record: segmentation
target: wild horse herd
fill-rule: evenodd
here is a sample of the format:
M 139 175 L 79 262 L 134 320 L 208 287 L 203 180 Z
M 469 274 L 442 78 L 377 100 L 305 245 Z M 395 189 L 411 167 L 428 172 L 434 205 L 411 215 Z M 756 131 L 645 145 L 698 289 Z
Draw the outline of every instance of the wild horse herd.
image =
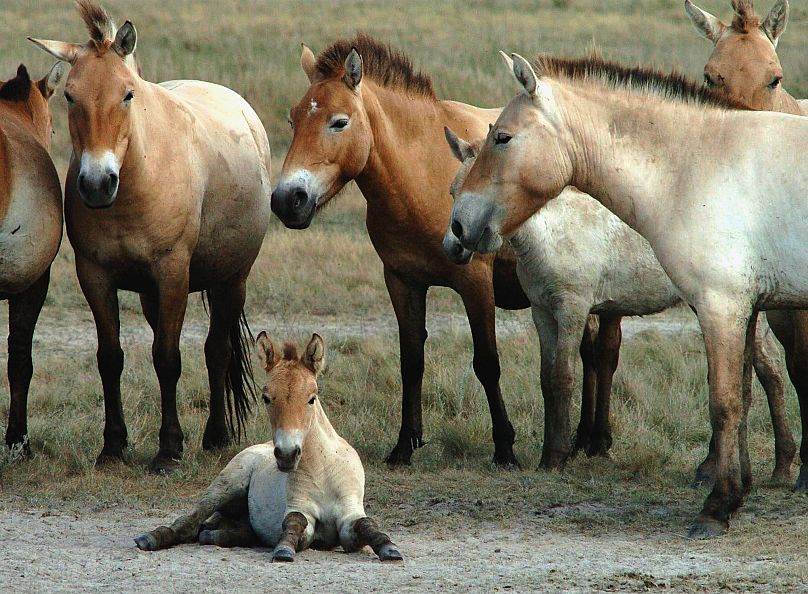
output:
M 168 474 L 182 457 L 183 437 L 175 403 L 181 368 L 179 341 L 189 293 L 204 291 L 210 304 L 210 326 L 204 349 L 211 393 L 203 448 L 221 448 L 240 436 L 252 399 L 251 343 L 244 313 L 247 280 L 273 213 L 289 228 L 307 229 L 318 211 L 353 179 L 367 200 L 367 233 L 384 266 L 384 278 L 399 326 L 403 422 L 388 463 L 406 465 L 423 442 L 422 411 L 426 294 L 430 286 L 449 286 L 462 296 L 474 342 L 473 367 L 489 403 L 496 465 L 519 466 L 512 450 L 515 436 L 501 395 L 494 308 L 530 308 L 541 343 L 541 386 L 545 414 L 542 468 L 560 468 L 577 450 L 604 456 L 611 446 L 610 395 L 621 343 L 621 316 L 652 314 L 684 302 L 697 314 L 706 347 L 712 439 L 695 481 L 713 486 L 689 533 L 700 538 L 722 535 L 749 491 L 752 479 L 746 427 L 754 369 L 767 395 L 775 434 L 775 478 L 789 481 L 796 448 L 784 415 L 784 383 L 773 335 L 785 349 L 788 374 L 799 397 L 803 433 L 797 490 L 808 491 L 808 275 L 808 171 L 801 153 L 808 134 L 807 105 L 786 93 L 776 47 L 788 21 L 789 1 L 778 0 L 764 19 L 748 0 L 731 0 L 735 15 L 729 25 L 685 0 L 684 9 L 698 31 L 714 45 L 701 83 L 646 67 L 621 65 L 594 55 L 583 58 L 501 56 L 521 89 L 504 109 L 485 109 L 437 98 L 430 77 L 414 69 L 406 55 L 365 34 L 335 41 L 317 55 L 304 45 L 300 64 L 311 85 L 289 114 L 293 137 L 276 186 L 271 192 L 269 143 L 263 125 L 249 104 L 232 90 L 205 81 L 179 80 L 154 84 L 143 79 L 136 59 L 137 31 L 129 20 L 118 29 L 104 9 L 89 0 L 75 0 L 91 38 L 84 44 L 28 38 L 59 61 L 43 79 L 32 80 L 24 66 L 0 87 L 0 289 L 9 302 L 8 375 L 11 397 L 6 444 L 27 444 L 27 397 L 32 375 L 31 343 L 64 224 L 75 256 L 77 278 L 95 319 L 105 418 L 100 464 L 121 459 L 128 441 L 119 388 L 123 366 L 117 291 L 136 291 L 154 336 L 152 354 L 161 394 L 162 422 L 152 471 Z M 189 515 L 135 539 L 140 548 L 152 550 L 190 541 L 230 546 L 261 542 L 275 546 L 273 558 L 286 561 L 308 545 L 356 549 L 369 544 L 383 561 L 401 559 L 399 551 L 363 512 L 364 474 L 356 451 L 335 432 L 319 403 L 317 381 L 325 356 L 324 340 L 315 334 L 301 355 L 292 343 L 279 348 L 263 332 L 256 341 L 274 440 L 245 449 L 228 464 Z M 73 152 L 62 196 L 59 177 L 48 153 L 52 124 L 48 101 L 63 76 L 69 64 L 64 88 Z M 581 418 L 573 441 L 569 411 L 579 357 L 584 365 Z

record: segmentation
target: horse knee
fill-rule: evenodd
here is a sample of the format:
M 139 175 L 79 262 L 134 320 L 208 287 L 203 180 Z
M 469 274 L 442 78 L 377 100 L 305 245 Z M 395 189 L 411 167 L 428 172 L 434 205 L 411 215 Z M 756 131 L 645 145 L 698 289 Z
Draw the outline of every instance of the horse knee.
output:
M 494 353 L 489 353 L 479 354 L 475 353 L 473 360 L 473 368 L 476 375 L 483 385 L 492 382 L 498 383 L 501 375 L 501 370 L 498 356 Z

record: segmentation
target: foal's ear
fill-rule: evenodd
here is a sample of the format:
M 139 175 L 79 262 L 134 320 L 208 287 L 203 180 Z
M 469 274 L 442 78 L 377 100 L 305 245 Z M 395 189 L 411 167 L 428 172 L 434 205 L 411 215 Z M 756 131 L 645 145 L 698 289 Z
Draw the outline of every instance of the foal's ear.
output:
M 690 0 L 685 0 L 685 10 L 697 32 L 714 43 L 717 43 L 726 27 L 718 18 L 694 5 Z
M 317 72 L 316 65 L 316 57 L 311 49 L 303 43 L 301 43 L 302 52 L 301 50 L 300 64 L 310 83 L 314 83 Z
M 122 27 L 118 30 L 112 47 L 120 56 L 124 58 L 134 53 L 137 45 L 137 33 L 133 24 L 127 20 Z
M 499 53 L 500 56 L 503 60 L 508 70 L 511 71 L 513 70 L 513 61 L 511 57 L 509 56 L 504 52 L 500 50 Z
M 321 336 L 315 333 L 314 332 L 306 348 L 303 358 L 303 363 L 317 375 L 321 372 L 325 364 L 324 354 L 325 356 L 325 347 L 324 342 Z
M 47 75 L 43 78 L 37 81 L 37 87 L 45 99 L 49 99 L 53 94 L 57 86 L 63 77 L 66 69 L 65 62 L 60 61 L 55 63 Z
M 787 25 L 789 14 L 789 4 L 788 0 L 778 0 L 771 9 L 761 26 L 761 28 L 771 41 L 776 48 L 779 38 L 785 30 Z
M 473 148 L 471 144 L 457 136 L 450 128 L 445 126 L 444 131 L 447 142 L 454 156 L 462 163 L 475 156 Z
M 67 62 L 72 64 L 76 59 L 81 48 L 79 44 L 68 43 L 59 41 L 43 40 L 28 37 L 27 39 L 33 43 L 39 48 L 57 59 L 61 61 Z
M 256 340 L 257 353 L 262 367 L 268 373 L 276 364 L 278 360 L 274 346 L 271 340 L 265 331 L 261 331 Z
M 356 89 L 361 82 L 363 74 L 363 61 L 361 56 L 355 48 L 352 48 L 344 63 L 345 73 L 343 80 L 351 89 Z

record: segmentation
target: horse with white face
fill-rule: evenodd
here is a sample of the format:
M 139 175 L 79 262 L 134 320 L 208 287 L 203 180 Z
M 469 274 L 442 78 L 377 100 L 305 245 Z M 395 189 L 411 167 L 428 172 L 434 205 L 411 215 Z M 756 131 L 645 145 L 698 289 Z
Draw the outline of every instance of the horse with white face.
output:
M 621 341 L 620 322 L 625 315 L 650 315 L 682 302 L 679 293 L 661 267 L 647 241 L 594 199 L 572 188 L 567 188 L 515 231 L 508 239 L 517 257 L 517 276 L 532 305 L 533 320 L 541 342 L 541 384 L 545 407 L 545 434 L 541 465 L 549 467 L 560 466 L 570 454 L 569 425 L 569 408 L 575 381 L 575 369 L 579 348 L 584 367 L 581 415 L 572 452 L 584 449 L 588 455 L 605 455 L 611 446 L 610 403 L 612 379 L 617 366 Z M 755 370 L 769 402 L 775 438 L 775 465 L 772 479 L 782 483 L 790 479 L 790 468 L 796 449 L 785 414 L 783 373 L 776 344 L 763 317 L 757 327 L 754 355 Z M 482 146 L 482 139 L 467 143 L 447 128 L 446 135 L 452 151 L 462 164 L 451 187 L 452 196 L 457 196 Z M 694 485 L 713 482 L 714 460 L 709 456 L 699 467 Z M 449 227 L 443 243 L 449 258 L 465 250 Z M 587 333 L 597 337 L 588 345 Z
M 593 196 L 648 240 L 658 261 L 687 303 L 697 311 L 707 353 L 711 420 L 715 435 L 716 483 L 689 532 L 694 538 L 723 534 L 750 488 L 752 479 L 746 431 L 757 310 L 808 308 L 808 256 L 803 246 L 808 233 L 808 175 L 801 148 L 808 133 L 808 119 L 770 112 L 749 112 L 745 105 L 679 77 L 608 63 L 598 59 L 562 60 L 544 56 L 535 62 L 540 77 L 528 61 L 514 54 L 513 72 L 525 91 L 510 102 L 492 128 L 462 188 L 452 215 L 453 229 L 466 248 L 487 252 L 498 249 L 505 238 L 570 184 Z
M 274 440 L 247 448 L 232 459 L 202 496 L 193 511 L 179 518 L 169 527 L 160 527 L 135 539 L 141 550 L 157 550 L 192 541 L 226 547 L 262 544 L 274 547 L 273 561 L 293 561 L 297 552 L 307 548 L 332 549 L 338 545 L 350 553 L 369 545 L 382 561 L 403 560 L 400 551 L 364 512 L 364 470 L 356 451 L 334 430 L 321 405 L 317 378 L 324 366 L 325 347 L 321 336 L 314 334 L 301 357 L 294 345 L 287 343 L 280 354 L 263 331 L 257 338 L 258 355 L 267 377 L 262 396 L 268 410 Z

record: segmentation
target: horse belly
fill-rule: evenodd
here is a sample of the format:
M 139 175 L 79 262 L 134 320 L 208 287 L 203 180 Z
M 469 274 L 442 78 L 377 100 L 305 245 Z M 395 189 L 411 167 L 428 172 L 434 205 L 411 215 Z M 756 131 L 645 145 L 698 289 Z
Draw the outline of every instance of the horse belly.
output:
M 281 537 L 283 521 L 285 517 L 287 506 L 287 494 L 288 474 L 279 471 L 272 461 L 253 474 L 248 491 L 248 507 L 251 526 L 258 537 L 265 545 L 273 547 L 277 544 Z

